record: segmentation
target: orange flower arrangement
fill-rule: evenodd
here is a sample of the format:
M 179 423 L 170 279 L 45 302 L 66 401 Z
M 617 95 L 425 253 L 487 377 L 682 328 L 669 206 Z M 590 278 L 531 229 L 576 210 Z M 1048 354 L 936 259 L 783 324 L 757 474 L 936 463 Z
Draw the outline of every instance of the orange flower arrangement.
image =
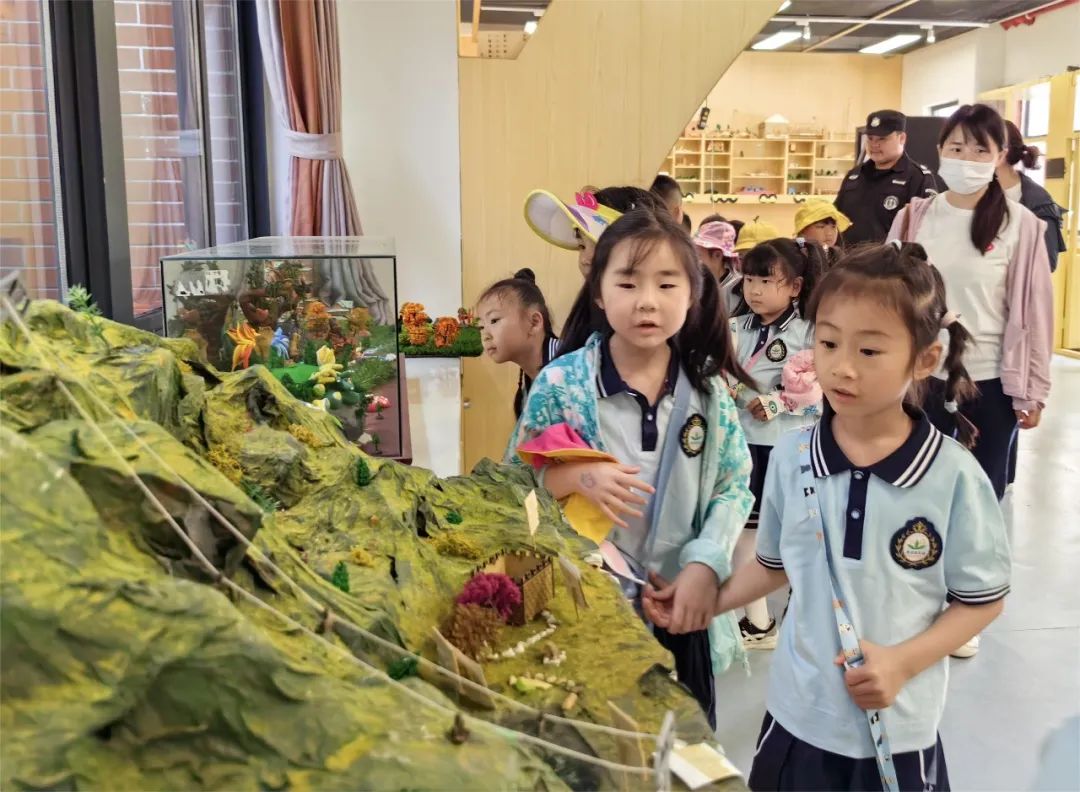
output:
M 407 327 L 429 323 L 431 321 L 429 316 L 425 312 L 423 304 L 411 302 L 402 304 L 400 316 L 403 325 Z
M 326 305 L 319 301 L 314 301 L 306 309 L 304 314 L 305 328 L 309 336 L 316 338 L 326 338 L 330 330 L 330 316 L 328 311 Z
M 423 323 L 423 324 L 406 325 L 406 329 L 410 345 L 421 346 L 425 345 L 430 338 L 432 333 L 432 328 L 430 324 Z
M 452 346 L 457 339 L 460 333 L 460 325 L 457 319 L 452 317 L 441 317 L 436 320 L 434 325 L 435 343 L 436 347 L 440 348 Z

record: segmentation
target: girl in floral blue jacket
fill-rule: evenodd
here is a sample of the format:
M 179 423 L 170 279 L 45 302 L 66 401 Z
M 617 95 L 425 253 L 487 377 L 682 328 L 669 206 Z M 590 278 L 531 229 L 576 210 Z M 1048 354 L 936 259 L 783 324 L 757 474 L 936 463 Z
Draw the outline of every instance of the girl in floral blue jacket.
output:
M 732 550 L 753 503 L 748 484 L 750 459 L 737 411 L 722 381 L 723 375 L 750 382 L 733 357 L 732 340 L 715 280 L 706 275 L 685 232 L 666 215 L 637 209 L 616 220 L 599 239 L 584 291 L 596 306 L 596 314 L 564 329 L 564 349 L 572 350 L 543 368 L 534 384 L 507 453 L 507 461 L 517 462 L 517 449 L 555 427 L 572 429 L 591 448 L 609 453 L 617 462 L 591 460 L 551 465 L 540 472 L 543 484 L 557 499 L 576 494 L 587 498 L 611 520 L 611 531 L 601 546 L 608 569 L 618 576 L 628 596 L 639 606 L 643 579 L 674 591 L 674 620 L 669 630 L 654 628 L 657 639 L 674 654 L 678 678 L 692 690 L 715 725 L 714 675 L 742 655 L 738 629 L 731 617 L 711 618 L 717 587 L 730 575 Z

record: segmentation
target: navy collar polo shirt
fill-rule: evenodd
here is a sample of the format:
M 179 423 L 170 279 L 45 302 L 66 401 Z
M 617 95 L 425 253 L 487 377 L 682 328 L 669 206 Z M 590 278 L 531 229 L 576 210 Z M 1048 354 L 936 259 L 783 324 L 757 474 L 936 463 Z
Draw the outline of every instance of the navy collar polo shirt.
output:
M 771 322 L 765 324 L 759 315 L 752 312 L 748 314 L 743 322 L 743 329 L 747 331 L 757 331 L 754 345 L 747 358 L 751 357 L 761 350 L 769 339 L 770 331 L 775 328 L 774 336 L 786 331 L 792 323 L 798 316 L 793 305 L 780 316 Z
M 597 378 L 599 427 L 605 449 L 622 463 L 640 467 L 640 473 L 635 477 L 654 486 L 674 405 L 674 392 L 679 377 L 680 365 L 678 349 L 671 343 L 671 358 L 665 382 L 655 403 L 650 404 L 648 398 L 628 385 L 614 364 L 610 350 L 610 338 L 605 338 L 600 351 L 600 368 Z M 643 518 L 624 517 L 630 528 L 613 527 L 609 539 L 629 558 L 639 563 L 645 563 L 648 528 Z M 691 390 L 687 414 L 704 413 L 704 404 L 696 388 Z M 680 463 L 700 466 L 700 455 L 684 460 Z
M 783 726 L 800 739 L 820 749 L 859 759 L 875 756 L 864 714 L 847 694 L 842 670 L 833 663 L 841 649 L 832 604 L 829 565 L 835 574 L 842 598 L 859 638 L 890 647 L 926 631 L 949 601 L 975 605 L 997 601 L 1009 592 L 1010 556 L 1004 520 L 991 484 L 970 452 L 935 429 L 920 409 L 904 406 L 912 422 L 911 434 L 897 450 L 875 464 L 859 467 L 846 457 L 832 433 L 833 412 L 827 405 L 822 419 L 813 429 L 789 433 L 774 447 L 766 480 L 757 538 L 757 559 L 765 567 L 785 570 L 793 591 L 770 673 L 768 709 Z M 925 749 L 935 744 L 947 689 L 948 659 L 944 659 L 907 682 L 892 706 L 882 712 L 894 753 Z M 830 555 L 828 563 L 817 535 L 819 522 L 808 514 L 804 492 L 806 472 L 812 475 Z M 809 444 L 811 470 L 801 471 L 800 445 Z

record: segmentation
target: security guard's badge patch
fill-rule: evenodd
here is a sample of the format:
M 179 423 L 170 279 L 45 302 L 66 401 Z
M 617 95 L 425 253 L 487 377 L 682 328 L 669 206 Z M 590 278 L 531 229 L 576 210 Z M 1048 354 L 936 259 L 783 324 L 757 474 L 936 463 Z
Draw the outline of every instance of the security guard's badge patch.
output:
M 884 209 L 891 211 L 897 209 L 899 202 L 898 197 L 890 195 L 885 198 L 883 202 Z
M 925 518 L 916 518 L 906 523 L 904 527 L 895 533 L 891 540 L 891 553 L 894 561 L 905 569 L 921 569 L 931 567 L 940 559 L 942 542 L 940 536 L 930 521 Z
M 776 339 L 766 348 L 766 355 L 767 359 L 773 362 L 779 362 L 785 359 L 787 352 L 786 346 L 782 339 Z
M 695 413 L 688 418 L 681 431 L 681 447 L 685 455 L 692 458 L 702 453 L 706 437 L 706 422 L 703 415 Z

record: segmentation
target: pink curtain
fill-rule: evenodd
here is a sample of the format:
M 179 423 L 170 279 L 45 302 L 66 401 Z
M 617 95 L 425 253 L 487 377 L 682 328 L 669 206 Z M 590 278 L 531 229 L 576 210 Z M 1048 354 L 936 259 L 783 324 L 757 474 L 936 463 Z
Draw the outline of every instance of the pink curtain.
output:
M 350 236 L 363 234 L 349 177 L 341 155 L 341 90 L 337 19 L 335 0 L 257 0 L 260 41 L 267 80 L 279 122 L 283 125 L 290 152 L 288 191 L 290 203 L 290 233 L 295 236 Z M 345 298 L 368 308 L 377 322 L 387 323 L 393 320 L 392 308 L 368 261 L 363 261 L 358 268 L 350 262 L 332 260 L 316 264 L 319 293 L 330 302 Z

